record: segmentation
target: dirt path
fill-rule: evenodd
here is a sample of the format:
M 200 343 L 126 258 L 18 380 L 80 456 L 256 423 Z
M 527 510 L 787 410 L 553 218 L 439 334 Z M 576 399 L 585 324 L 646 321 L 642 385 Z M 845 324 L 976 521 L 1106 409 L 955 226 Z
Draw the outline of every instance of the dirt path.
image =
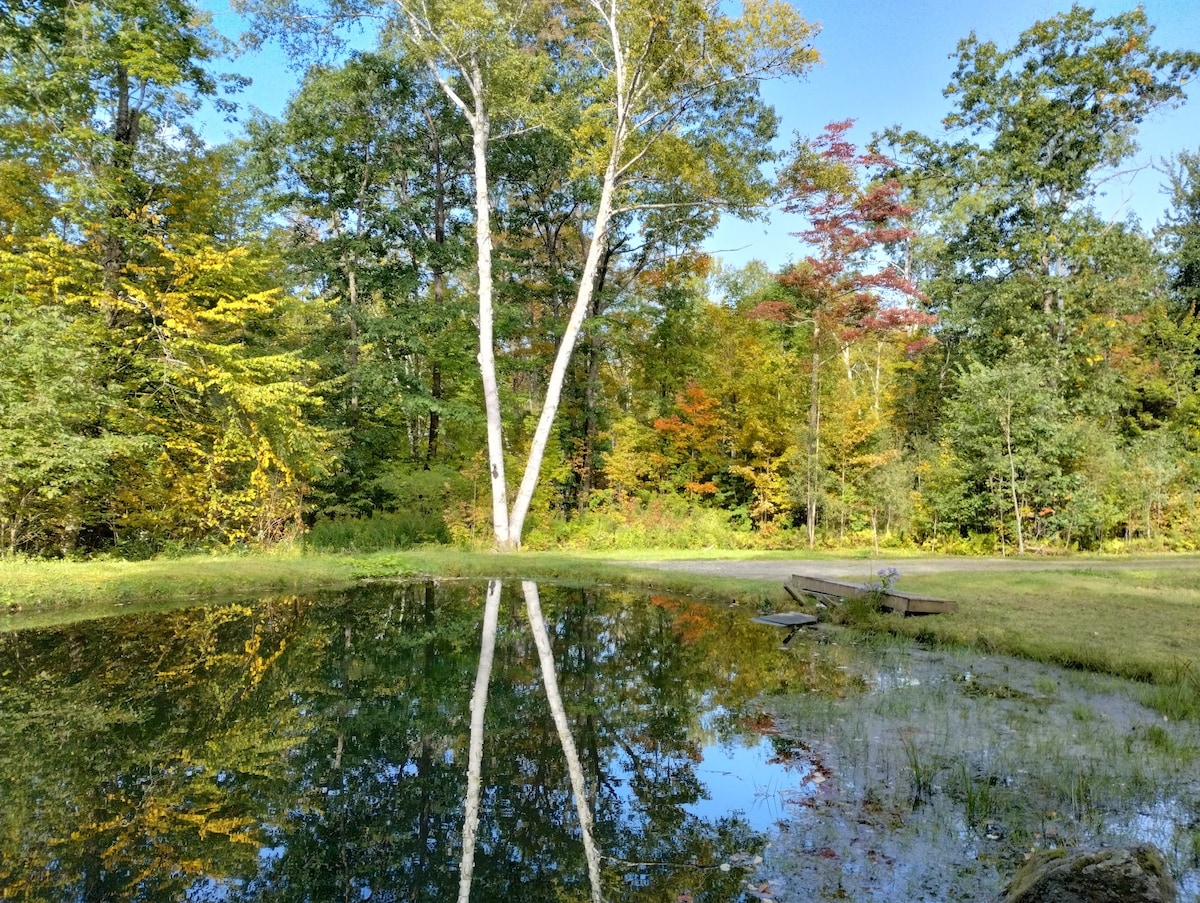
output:
M 704 575 L 785 581 L 794 573 L 826 578 L 859 581 L 874 579 L 880 570 L 895 568 L 901 575 L 1004 571 L 1071 570 L 1124 570 L 1144 568 L 1200 568 L 1200 556 L 1165 556 L 1096 559 L 1088 558 L 950 558 L 946 557 L 865 559 L 859 558 L 712 560 L 680 560 L 652 561 L 622 564 Z

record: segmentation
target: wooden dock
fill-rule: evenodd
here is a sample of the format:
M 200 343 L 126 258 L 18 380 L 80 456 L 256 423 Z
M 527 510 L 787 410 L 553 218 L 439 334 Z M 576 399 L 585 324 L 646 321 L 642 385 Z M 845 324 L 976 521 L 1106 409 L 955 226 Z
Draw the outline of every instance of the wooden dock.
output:
M 802 602 L 806 596 L 828 604 L 839 603 L 848 599 L 855 599 L 870 595 L 878 596 L 879 607 L 907 615 L 919 615 L 952 612 L 958 610 L 956 602 L 900 592 L 893 589 L 883 590 L 873 589 L 864 584 L 848 583 L 794 574 L 784 587 L 792 598 Z

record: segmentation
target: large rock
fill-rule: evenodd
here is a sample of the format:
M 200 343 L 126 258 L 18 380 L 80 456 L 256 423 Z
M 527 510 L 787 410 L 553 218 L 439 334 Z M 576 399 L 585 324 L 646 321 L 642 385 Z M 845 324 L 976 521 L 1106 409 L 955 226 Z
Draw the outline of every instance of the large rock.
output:
M 1126 848 L 1113 848 L 1090 851 L 1055 851 L 1036 855 L 1020 870 L 1007 890 L 1000 898 L 1001 903 L 1176 903 L 1176 888 L 1161 853 L 1150 844 Z

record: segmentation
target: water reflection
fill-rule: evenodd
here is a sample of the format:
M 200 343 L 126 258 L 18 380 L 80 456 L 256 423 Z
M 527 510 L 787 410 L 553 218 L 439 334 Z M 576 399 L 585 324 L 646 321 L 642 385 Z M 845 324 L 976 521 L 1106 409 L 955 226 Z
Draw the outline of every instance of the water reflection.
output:
M 482 626 L 480 656 L 470 708 L 471 714 L 467 791 L 464 803 L 463 850 L 460 864 L 458 900 L 463 903 L 469 900 L 474 873 L 474 862 L 479 816 L 485 713 L 497 631 L 501 588 L 500 581 L 491 581 L 488 586 L 487 599 Z
M 537 584 L 525 580 L 522 584 L 530 630 L 536 647 L 546 696 L 568 770 L 586 861 L 592 901 L 598 903 L 602 900 L 599 853 L 594 838 L 591 808 L 585 788 L 584 775 L 559 688 L 549 632 L 541 607 Z M 490 581 L 488 588 L 481 634 L 480 656 L 470 708 L 471 714 L 467 789 L 464 801 L 464 820 L 458 896 L 460 903 L 469 902 L 474 873 L 474 862 L 479 820 L 486 705 L 496 640 L 502 585 L 500 581 Z
M 968 653 L 846 646 L 847 637 L 780 650 L 776 629 L 750 623 L 745 612 L 682 599 L 512 584 L 377 584 L 351 593 L 182 609 L 0 635 L 0 896 L 34 900 L 343 901 L 509 900 L 718 901 L 773 899 L 990 899 L 1033 847 L 1152 840 L 1165 850 L 1186 901 L 1200 900 L 1200 728 L 1165 722 L 1096 678 Z M 793 738 L 776 734 L 774 710 L 785 713 Z
M 522 588 L 525 597 L 530 628 L 536 645 L 547 698 L 568 768 L 586 859 L 593 903 L 600 903 L 602 897 L 600 884 L 599 855 L 593 833 L 593 821 L 586 791 L 583 771 L 559 690 L 549 633 L 542 612 L 537 585 L 529 581 L 523 581 Z
M 754 806 L 753 794 L 734 794 L 702 811 L 713 784 L 702 772 L 706 746 L 754 749 L 764 744 L 753 699 L 797 683 L 796 658 L 777 649 L 777 637 L 736 613 L 681 600 L 492 584 L 451 587 L 375 585 L 347 595 L 276 598 L 255 603 L 172 611 L 3 635 L 0 644 L 0 888 L 15 898 L 66 900 L 355 900 L 512 899 L 675 900 L 681 895 L 736 900 L 746 875 L 720 865 L 754 859 L 767 837 L 736 810 Z

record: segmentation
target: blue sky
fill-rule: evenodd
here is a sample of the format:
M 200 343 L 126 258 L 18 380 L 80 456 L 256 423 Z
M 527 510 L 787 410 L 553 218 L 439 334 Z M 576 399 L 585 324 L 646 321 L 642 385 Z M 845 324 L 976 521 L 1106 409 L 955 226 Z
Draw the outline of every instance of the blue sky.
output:
M 974 30 L 980 38 L 1007 48 L 1031 24 L 1067 9 L 1071 4 L 1052 0 L 809 0 L 797 4 L 802 16 L 823 26 L 815 44 L 824 61 L 802 82 L 767 85 L 765 94 L 781 115 L 784 144 L 796 133 L 815 137 L 828 122 L 852 118 L 858 121 L 851 137 L 863 145 L 873 133 L 895 124 L 932 135 L 941 135 L 941 120 L 951 109 L 942 94 L 954 68 L 949 58 L 959 39 Z M 1149 228 L 1158 222 L 1165 207 L 1164 176 L 1150 165 L 1181 150 L 1200 150 L 1200 90 L 1197 86 L 1190 101 L 1177 109 L 1159 112 L 1143 124 L 1139 139 L 1143 151 L 1131 165 L 1138 170 L 1108 182 L 1099 204 L 1103 215 L 1122 218 L 1132 211 Z M 777 214 L 767 223 L 723 222 L 708 244 L 710 251 L 737 266 L 757 257 L 775 268 L 802 254 L 793 233 L 800 223 Z M 236 60 L 231 68 L 255 79 L 241 101 L 278 116 L 299 77 L 274 50 Z M 1155 44 L 1166 49 L 1200 49 L 1200 0 L 1146 0 L 1143 4 L 1154 31 Z M 224 0 L 200 0 L 200 6 L 213 12 L 215 27 L 234 37 L 242 25 Z M 1101 18 L 1131 9 L 1134 3 L 1099 0 L 1092 4 Z

